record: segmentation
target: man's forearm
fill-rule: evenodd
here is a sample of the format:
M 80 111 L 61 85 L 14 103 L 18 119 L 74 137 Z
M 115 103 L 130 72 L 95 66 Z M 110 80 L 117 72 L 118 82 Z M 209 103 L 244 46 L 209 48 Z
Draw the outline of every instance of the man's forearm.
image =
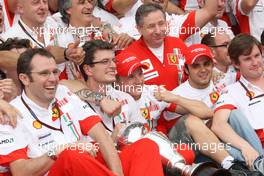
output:
M 11 172 L 13 176 L 27 176 L 31 175 L 38 176 L 42 176 L 46 174 L 49 170 L 54 162 L 55 161 L 51 159 L 45 154 L 40 157 L 32 159 L 26 159 L 28 160 L 23 159 L 12 162 L 10 165 Z
M 0 51 L 0 68 L 4 70 L 16 70 L 17 62 L 19 55 L 17 53 L 9 51 Z

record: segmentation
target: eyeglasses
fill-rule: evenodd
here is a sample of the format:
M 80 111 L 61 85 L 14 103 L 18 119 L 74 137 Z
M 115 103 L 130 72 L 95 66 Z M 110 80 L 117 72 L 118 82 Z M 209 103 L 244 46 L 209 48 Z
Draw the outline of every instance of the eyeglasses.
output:
M 226 49 L 229 45 L 229 42 L 228 44 L 224 44 L 216 45 L 209 45 L 209 47 L 216 48 L 221 47 L 225 47 Z
M 97 64 L 108 65 L 109 66 L 112 62 L 116 63 L 117 62 L 116 58 L 111 58 L 113 59 L 104 59 L 100 61 L 97 61 L 89 63 L 88 65 Z
M 56 69 L 52 71 L 46 70 L 41 71 L 37 72 L 28 72 L 31 73 L 35 73 L 43 77 L 48 78 L 51 76 L 52 73 L 55 77 L 58 77 L 60 75 L 61 71 L 58 69 Z

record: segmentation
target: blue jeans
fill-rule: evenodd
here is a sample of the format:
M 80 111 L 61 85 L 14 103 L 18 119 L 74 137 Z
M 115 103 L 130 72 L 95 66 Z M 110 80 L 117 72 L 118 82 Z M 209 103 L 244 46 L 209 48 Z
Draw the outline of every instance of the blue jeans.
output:
M 260 141 L 257 135 L 252 127 L 249 123 L 246 117 L 238 110 L 232 110 L 230 115 L 228 121 L 229 124 L 232 128 L 238 135 L 249 143 L 255 150 L 259 152 L 260 155 L 263 155 L 263 149 Z M 240 150 L 236 148 L 229 145 L 227 146 L 229 147 L 227 150 L 231 156 L 232 156 L 236 159 L 242 161 L 244 161 L 244 158 Z

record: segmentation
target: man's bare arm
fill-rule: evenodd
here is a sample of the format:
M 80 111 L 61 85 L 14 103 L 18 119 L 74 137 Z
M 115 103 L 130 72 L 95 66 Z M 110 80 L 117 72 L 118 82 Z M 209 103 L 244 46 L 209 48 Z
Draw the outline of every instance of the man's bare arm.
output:
M 111 171 L 119 176 L 123 176 L 122 165 L 119 157 L 116 150 L 113 142 L 110 136 L 101 123 L 97 123 L 88 133 L 88 135 L 94 139 L 99 145 L 100 150 L 104 158 L 104 159 Z
M 27 176 L 32 175 L 37 176 L 41 176 L 45 175 L 51 167 L 54 162 L 54 160 L 50 159 L 46 154 L 42 156 L 37 158 L 31 159 L 20 159 L 15 161 L 10 164 L 10 169 L 13 176 Z

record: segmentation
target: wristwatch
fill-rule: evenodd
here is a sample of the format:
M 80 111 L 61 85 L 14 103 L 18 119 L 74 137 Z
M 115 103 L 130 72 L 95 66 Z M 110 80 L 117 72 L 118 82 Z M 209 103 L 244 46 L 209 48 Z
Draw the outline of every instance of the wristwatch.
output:
M 48 157 L 53 160 L 57 160 L 57 156 L 55 151 L 56 150 L 52 149 L 48 151 L 47 154 Z

